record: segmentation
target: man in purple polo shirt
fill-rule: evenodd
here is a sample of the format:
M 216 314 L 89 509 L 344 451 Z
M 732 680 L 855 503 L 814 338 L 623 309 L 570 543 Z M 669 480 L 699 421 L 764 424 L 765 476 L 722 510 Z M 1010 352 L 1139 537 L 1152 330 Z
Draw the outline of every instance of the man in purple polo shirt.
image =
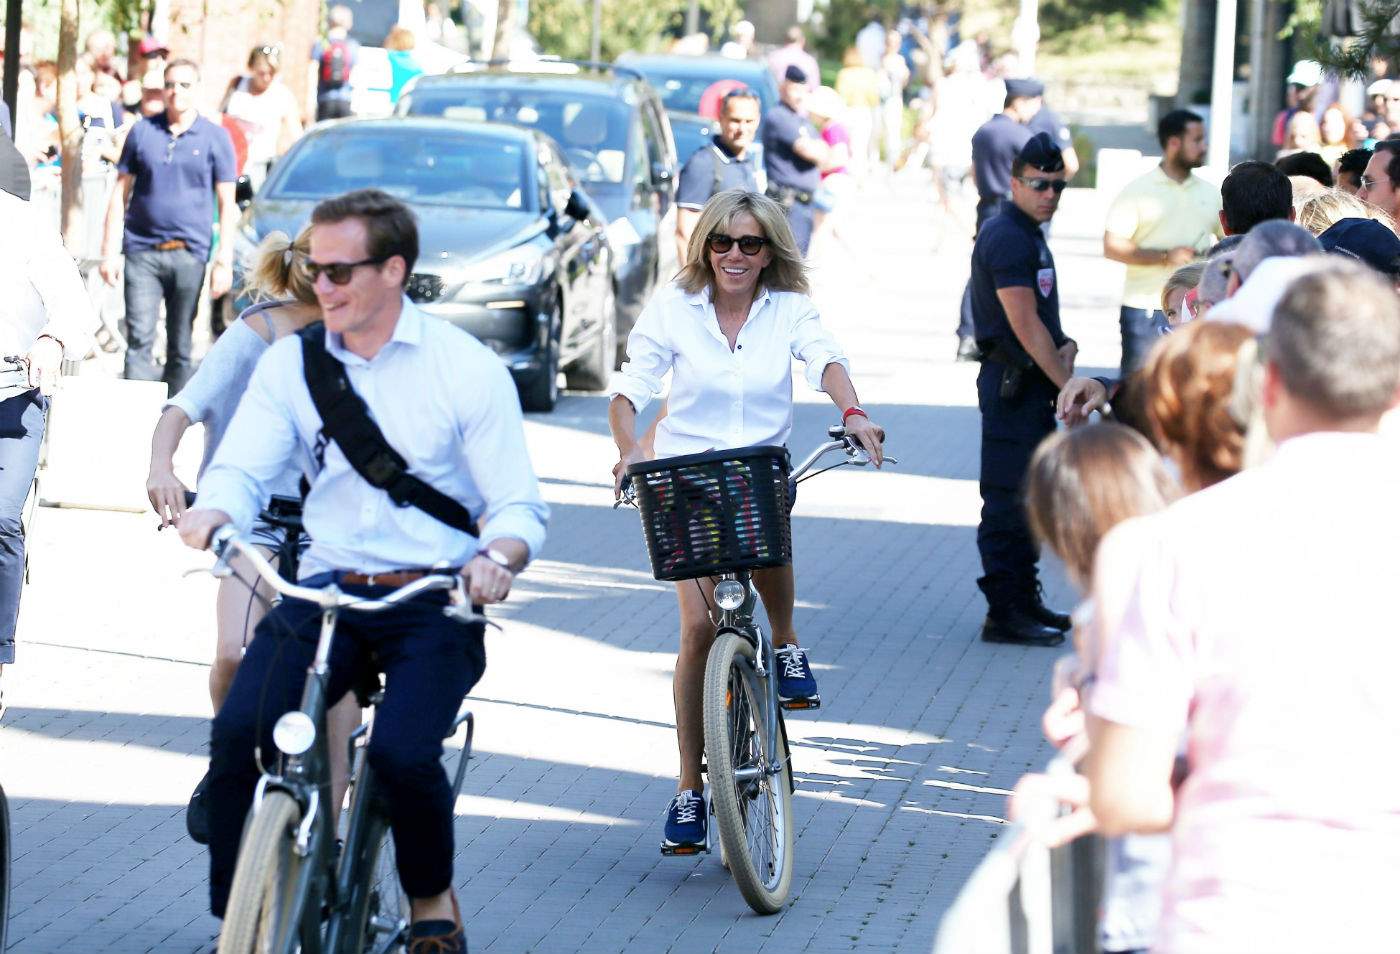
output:
M 107 215 L 101 274 L 113 286 L 125 272 L 127 343 L 124 377 L 139 380 L 165 380 L 172 394 L 180 390 L 191 374 L 192 329 L 211 249 L 216 194 L 220 221 L 226 231 L 210 276 L 210 294 L 216 298 L 228 292 L 232 276 L 232 244 L 227 235 L 239 218 L 234 193 L 235 157 L 227 131 L 199 115 L 194 104 L 199 68 L 190 60 L 176 59 L 164 71 L 164 112 L 136 123 L 126 139 L 118 165 L 119 177 Z M 167 340 L 164 370 L 153 355 L 156 324 L 162 301 L 165 305 Z

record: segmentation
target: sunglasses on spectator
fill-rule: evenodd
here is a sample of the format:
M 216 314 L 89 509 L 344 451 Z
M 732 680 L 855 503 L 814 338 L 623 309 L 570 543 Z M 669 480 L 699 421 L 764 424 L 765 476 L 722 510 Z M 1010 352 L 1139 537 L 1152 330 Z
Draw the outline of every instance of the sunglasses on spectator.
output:
M 1359 187 L 1369 190 L 1374 188 L 1377 184 L 1379 180 L 1377 178 L 1361 175 L 1358 177 Z
M 194 89 L 195 83 L 191 81 L 166 81 L 163 88 L 167 91 L 173 90 L 177 88 L 184 90 Z
M 710 250 L 717 254 L 724 254 L 730 251 L 736 241 L 742 254 L 746 256 L 756 256 L 770 240 L 764 237 L 748 235 L 737 238 L 721 233 L 711 233 L 707 238 L 707 244 Z
M 1042 178 L 1018 177 L 1016 178 L 1035 192 L 1043 192 L 1052 189 L 1058 194 L 1063 192 L 1067 186 L 1066 180 L 1054 180 Z
M 379 265 L 387 261 L 388 256 L 364 259 L 360 261 L 348 263 L 318 263 L 308 258 L 302 258 L 300 264 L 313 286 L 324 273 L 333 285 L 345 285 L 349 283 L 356 268 L 367 265 Z

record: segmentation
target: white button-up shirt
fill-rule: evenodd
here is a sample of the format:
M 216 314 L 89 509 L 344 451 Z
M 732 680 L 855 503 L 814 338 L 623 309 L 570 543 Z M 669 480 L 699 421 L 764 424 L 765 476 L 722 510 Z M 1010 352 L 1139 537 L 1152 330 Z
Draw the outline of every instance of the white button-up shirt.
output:
M 0 355 L 22 355 L 28 352 L 37 338 L 45 334 L 61 342 L 67 360 L 82 359 L 91 348 L 91 335 L 98 321 L 74 261 L 64 247 L 55 222 L 49 222 L 38 207 L 0 190 L 0 220 L 6 224 L 0 230 Z M 0 398 L 8 397 L 17 390 L 0 390 Z
M 837 343 L 825 331 L 814 303 L 801 293 L 759 290 L 732 351 L 719 324 L 708 287 L 692 295 L 673 283 L 657 293 L 643 311 L 628 339 L 628 360 L 611 379 L 608 395 L 624 395 L 639 412 L 663 390 L 666 373 L 673 374 L 666 417 L 657 428 L 656 451 L 662 457 L 762 444 L 786 445 L 792 426 L 792 358 L 803 361 L 808 384 L 819 392 L 826 365 L 837 363 L 849 370 L 849 364 Z
M 349 379 L 392 447 L 408 461 L 411 473 L 460 502 L 483 524 L 482 542 L 508 537 L 523 540 L 533 558 L 543 545 L 548 514 L 527 451 L 516 390 L 504 365 L 487 347 L 445 321 L 428 318 L 406 299 L 391 340 L 369 361 L 344 349 L 337 334 L 326 333 L 326 349 L 346 366 Z M 400 507 L 358 475 L 333 440 L 321 449 L 322 466 L 312 481 L 302 518 L 312 542 L 301 564 L 302 577 L 337 569 L 372 573 L 439 563 L 464 564 L 479 546 L 475 537 L 451 528 L 415 507 Z M 275 343 L 260 360 L 230 426 L 200 484 L 196 506 L 227 512 L 238 530 L 246 531 L 267 499 L 271 485 L 300 450 L 315 457 L 322 424 L 305 382 L 300 338 L 291 335 Z

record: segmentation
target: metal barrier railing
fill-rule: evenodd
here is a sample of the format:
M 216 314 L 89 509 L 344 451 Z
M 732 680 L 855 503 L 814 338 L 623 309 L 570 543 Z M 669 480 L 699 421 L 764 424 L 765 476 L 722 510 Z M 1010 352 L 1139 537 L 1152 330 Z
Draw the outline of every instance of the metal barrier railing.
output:
M 1090 834 L 1058 847 L 1048 847 L 1033 832 L 1034 826 L 1013 822 L 973 872 L 940 922 L 932 954 L 1090 954 L 1098 950 L 1098 921 L 1104 870 L 1104 841 Z M 1052 818 L 1060 807 L 1046 796 L 1045 804 L 1034 807 Z

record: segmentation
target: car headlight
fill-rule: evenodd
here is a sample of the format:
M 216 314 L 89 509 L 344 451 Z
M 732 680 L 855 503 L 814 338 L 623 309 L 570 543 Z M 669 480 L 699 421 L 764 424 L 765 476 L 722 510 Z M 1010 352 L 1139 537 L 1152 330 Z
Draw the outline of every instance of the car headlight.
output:
M 532 285 L 539 281 L 544 272 L 545 258 L 536 247 L 522 246 L 466 266 L 460 276 L 466 283 L 489 284 Z
M 280 751 L 289 756 L 299 756 L 310 750 L 316 739 L 316 727 L 310 717 L 302 711 L 294 710 L 286 713 L 278 719 L 273 728 L 273 737 L 274 743 Z

